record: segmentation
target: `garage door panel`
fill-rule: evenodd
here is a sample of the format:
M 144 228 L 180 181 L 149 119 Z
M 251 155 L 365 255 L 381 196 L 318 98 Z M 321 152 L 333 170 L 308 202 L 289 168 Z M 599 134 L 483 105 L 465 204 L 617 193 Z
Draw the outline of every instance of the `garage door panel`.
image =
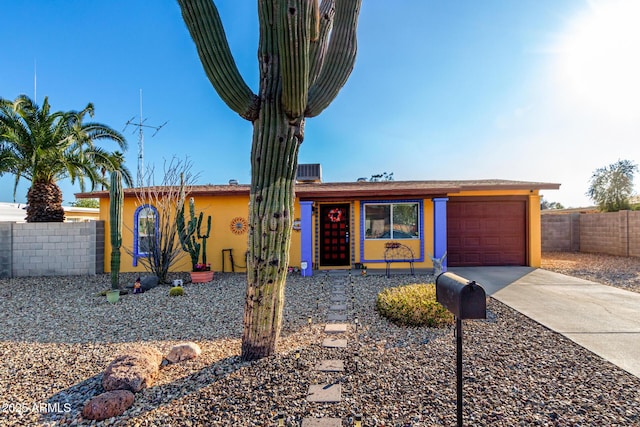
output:
M 500 262 L 501 260 L 501 253 L 497 252 L 486 252 L 482 254 L 481 262 L 480 260 L 481 265 L 495 265 L 495 264 Z
M 526 265 L 526 201 L 470 201 L 458 202 L 450 200 L 447 205 L 447 227 L 448 265 L 455 266 L 506 265 Z

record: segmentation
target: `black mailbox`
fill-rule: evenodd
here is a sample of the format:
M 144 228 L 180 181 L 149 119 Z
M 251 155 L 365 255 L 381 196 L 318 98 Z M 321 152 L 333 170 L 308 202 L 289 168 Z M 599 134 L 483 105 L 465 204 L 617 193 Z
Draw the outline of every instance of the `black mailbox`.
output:
M 439 275 L 436 280 L 436 300 L 459 319 L 486 319 L 486 295 L 484 289 L 474 281 L 470 281 L 450 272 L 446 272 Z

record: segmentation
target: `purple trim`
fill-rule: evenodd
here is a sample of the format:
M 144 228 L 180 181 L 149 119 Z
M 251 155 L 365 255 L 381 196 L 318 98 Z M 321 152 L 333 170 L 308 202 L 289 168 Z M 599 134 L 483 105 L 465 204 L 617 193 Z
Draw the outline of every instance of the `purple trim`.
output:
M 134 214 L 134 231 L 133 254 L 133 266 L 136 267 L 138 263 L 138 258 L 146 257 L 149 255 L 146 253 L 139 253 L 139 238 L 138 234 L 139 224 L 139 215 L 142 210 L 148 208 L 154 212 L 155 224 L 156 233 L 158 229 L 158 221 L 159 221 L 157 209 L 153 206 L 148 204 L 144 204 L 137 208 Z
M 384 263 L 385 259 L 366 259 L 364 256 L 365 230 L 365 211 L 364 206 L 367 204 L 388 204 L 411 203 L 418 203 L 418 216 L 419 238 L 420 242 L 419 246 L 420 250 L 419 257 L 414 261 L 419 262 L 424 262 L 424 238 L 425 240 L 424 232 L 423 209 L 423 200 L 419 199 L 415 200 L 411 199 L 405 199 L 401 200 L 369 200 L 360 202 L 360 257 L 361 263 Z M 403 239 L 398 239 L 401 243 Z M 406 239 L 412 241 L 415 239 Z
M 312 276 L 313 274 L 312 270 L 313 262 L 313 221 L 312 217 L 313 207 L 313 202 L 309 201 L 300 201 L 301 215 L 301 227 L 300 231 L 301 235 L 301 263 L 306 261 L 307 265 L 305 269 L 303 269 L 301 264 L 301 276 Z
M 447 250 L 447 210 L 446 210 L 448 198 L 433 198 L 434 212 L 434 228 L 433 232 L 434 258 L 440 258 Z M 447 271 L 447 259 L 446 257 L 442 265 L 443 269 L 443 272 Z

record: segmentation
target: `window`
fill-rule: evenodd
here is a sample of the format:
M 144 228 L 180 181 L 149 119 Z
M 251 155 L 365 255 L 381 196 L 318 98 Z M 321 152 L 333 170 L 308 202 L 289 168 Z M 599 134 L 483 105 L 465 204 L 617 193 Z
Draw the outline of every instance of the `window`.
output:
M 137 262 L 138 258 L 147 256 L 153 247 L 156 236 L 158 221 L 157 209 L 150 205 L 143 205 L 136 209 L 134 217 L 134 233 L 135 237 L 134 244 L 134 250 L 133 265 L 137 267 Z
M 419 205 L 415 202 L 404 202 L 402 203 L 364 203 L 365 235 L 366 239 L 419 239 Z

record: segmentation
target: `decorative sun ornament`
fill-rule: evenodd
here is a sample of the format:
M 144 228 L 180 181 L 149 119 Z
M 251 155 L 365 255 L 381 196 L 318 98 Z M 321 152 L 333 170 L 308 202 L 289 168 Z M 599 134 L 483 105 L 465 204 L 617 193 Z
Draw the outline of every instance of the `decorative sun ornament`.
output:
M 246 233 L 248 230 L 248 222 L 245 218 L 241 217 L 236 217 L 232 219 L 230 226 L 231 230 L 234 234 L 239 235 Z

